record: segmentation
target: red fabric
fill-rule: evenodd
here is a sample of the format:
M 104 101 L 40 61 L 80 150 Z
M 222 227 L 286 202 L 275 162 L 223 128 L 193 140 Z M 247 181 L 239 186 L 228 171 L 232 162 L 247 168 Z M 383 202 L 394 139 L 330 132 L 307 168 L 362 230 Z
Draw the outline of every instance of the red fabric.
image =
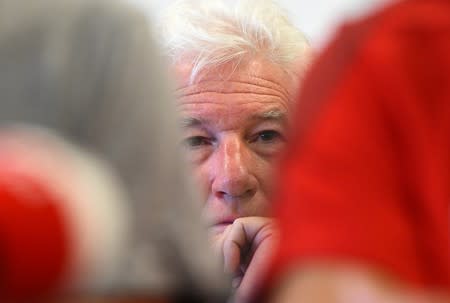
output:
M 282 164 L 279 191 L 275 202 L 277 215 L 280 219 L 282 239 L 279 253 L 275 261 L 273 276 L 286 271 L 291 264 L 320 259 L 352 260 L 373 266 L 415 286 L 450 288 L 449 239 L 450 168 L 450 1 L 418 0 L 402 2 L 364 20 L 344 27 L 338 37 L 322 55 L 307 77 L 298 105 L 292 143 Z
M 68 263 L 68 236 L 66 230 L 65 221 L 56 198 L 47 187 L 34 178 L 14 171 L 14 164 L 1 162 L 0 176 L 0 302 L 34 302 L 46 294 L 57 289 Z

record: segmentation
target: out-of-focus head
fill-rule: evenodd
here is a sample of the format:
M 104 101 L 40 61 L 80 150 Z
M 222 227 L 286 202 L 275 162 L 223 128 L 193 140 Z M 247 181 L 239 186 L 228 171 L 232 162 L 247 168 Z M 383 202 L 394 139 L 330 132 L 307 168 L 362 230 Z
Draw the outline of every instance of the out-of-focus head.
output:
M 143 296 L 162 295 L 213 296 L 224 297 L 227 289 L 221 270 L 210 252 L 205 233 L 198 219 L 200 209 L 193 204 L 194 196 L 185 180 L 177 146 L 179 139 L 175 115 L 163 67 L 150 35 L 149 23 L 142 14 L 121 0 L 44 0 L 32 1 L 0 0 L 0 282 L 0 302 L 16 302 L 19 297 L 25 302 L 35 302 L 44 295 L 51 296 L 62 291 L 88 296 L 135 295 Z M 181 211 L 184 217 L 174 220 L 173 208 Z
M 304 35 L 289 22 L 285 12 L 272 1 L 179 1 L 169 8 L 163 19 L 160 34 L 177 80 L 176 92 L 183 131 L 183 146 L 204 194 L 205 204 L 204 213 L 211 222 L 214 231 L 220 232 L 236 218 L 248 216 L 266 216 L 272 185 L 272 169 L 279 153 L 284 145 L 289 113 L 294 99 L 299 81 L 310 61 L 311 49 Z

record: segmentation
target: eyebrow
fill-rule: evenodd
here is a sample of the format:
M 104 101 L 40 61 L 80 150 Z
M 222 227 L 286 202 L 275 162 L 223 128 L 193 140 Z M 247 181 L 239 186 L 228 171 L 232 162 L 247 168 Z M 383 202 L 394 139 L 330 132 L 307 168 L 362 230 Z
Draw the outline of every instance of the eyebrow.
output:
M 287 123 L 287 116 L 286 112 L 279 110 L 270 110 L 265 112 L 253 114 L 249 119 L 250 120 L 258 120 L 269 121 L 267 120 L 279 121 L 283 123 Z M 205 124 L 205 121 L 204 121 L 200 119 L 191 117 L 186 117 L 188 118 L 184 118 L 180 119 L 179 125 L 183 128 L 197 127 L 197 126 Z
M 203 124 L 202 121 L 196 118 L 188 117 L 189 118 L 184 118 L 180 119 L 179 125 L 183 128 L 188 128 L 198 126 Z
M 280 110 L 269 110 L 269 111 L 262 113 L 257 114 L 252 117 L 253 118 L 264 120 L 278 120 L 285 121 L 287 118 L 287 116 L 285 112 Z

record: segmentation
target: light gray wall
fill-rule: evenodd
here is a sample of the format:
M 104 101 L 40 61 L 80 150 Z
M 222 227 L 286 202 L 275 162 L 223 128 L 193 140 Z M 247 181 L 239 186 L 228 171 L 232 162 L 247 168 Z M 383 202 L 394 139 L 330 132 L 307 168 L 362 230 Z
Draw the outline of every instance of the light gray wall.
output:
M 344 19 L 353 18 L 364 14 L 369 10 L 395 0 L 296 0 L 275 0 L 282 7 L 287 10 L 294 24 L 300 28 L 310 39 L 313 44 L 317 47 L 321 47 L 326 42 L 337 27 Z M 135 4 L 146 11 L 146 13 L 150 15 L 154 18 L 158 18 L 158 12 L 170 3 L 174 2 L 174 0 L 126 0 Z
M 390 0 L 302 0 L 298 1 L 292 0 L 278 0 L 277 2 L 288 11 L 295 25 L 301 29 L 310 39 L 313 45 L 320 47 L 326 42 L 344 20 L 348 20 L 363 15 L 387 2 L 393 2 Z

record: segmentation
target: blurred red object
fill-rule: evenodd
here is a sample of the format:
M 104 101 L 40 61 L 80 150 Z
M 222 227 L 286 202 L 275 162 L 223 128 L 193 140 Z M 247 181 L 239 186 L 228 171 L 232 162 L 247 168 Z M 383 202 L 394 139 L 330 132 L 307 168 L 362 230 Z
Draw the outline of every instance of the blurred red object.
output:
M 35 302 L 42 299 L 52 298 L 57 295 L 78 294 L 82 295 L 93 292 L 102 292 L 115 286 L 127 247 L 128 210 L 120 190 L 120 184 L 113 181 L 114 178 L 100 160 L 48 130 L 21 126 L 0 130 L 0 302 Z
M 279 217 L 282 237 L 279 253 L 273 267 L 275 272 L 287 271 L 295 264 L 332 261 L 337 264 L 355 263 L 366 269 L 384 273 L 389 277 L 416 289 L 437 289 L 448 293 L 450 284 L 449 232 L 450 170 L 450 76 L 450 6 L 448 1 L 434 0 L 400 1 L 366 18 L 344 26 L 337 37 L 317 60 L 305 80 L 296 111 L 296 119 L 290 144 L 280 171 L 279 194 L 274 202 Z
M 69 238 L 63 213 L 58 205 L 62 205 L 59 198 L 42 180 L 15 170 L 16 159 L 0 159 L 0 217 L 0 301 L 17 300 L 25 300 L 29 298 L 35 298 L 44 296 L 59 286 L 69 259 L 68 252 Z

